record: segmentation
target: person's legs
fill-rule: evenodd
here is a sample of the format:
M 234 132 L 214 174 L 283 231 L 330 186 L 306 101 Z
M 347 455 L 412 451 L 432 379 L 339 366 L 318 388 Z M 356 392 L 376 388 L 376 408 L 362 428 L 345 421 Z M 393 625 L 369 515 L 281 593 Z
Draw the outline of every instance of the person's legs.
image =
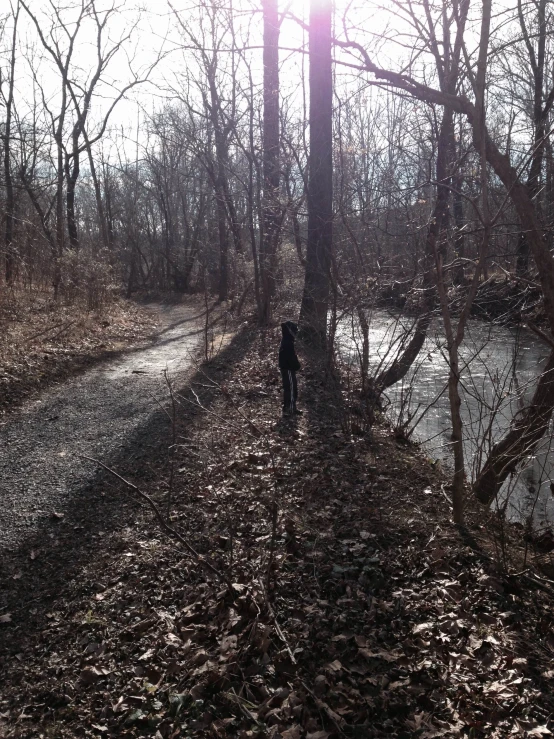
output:
M 290 371 L 281 369 L 282 380 L 284 397 L 283 402 L 283 412 L 288 413 L 292 412 L 292 392 L 293 388 L 291 380 L 291 375 Z
M 298 396 L 297 381 L 296 374 L 294 371 L 292 374 L 292 399 L 291 403 L 292 407 L 292 413 L 299 415 L 303 415 L 303 411 L 299 410 L 296 405 Z

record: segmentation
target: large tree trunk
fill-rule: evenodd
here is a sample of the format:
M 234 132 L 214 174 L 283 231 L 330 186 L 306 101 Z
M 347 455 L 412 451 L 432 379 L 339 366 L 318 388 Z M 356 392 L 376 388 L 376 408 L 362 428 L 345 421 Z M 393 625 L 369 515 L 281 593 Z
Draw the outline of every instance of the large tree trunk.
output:
M 308 231 L 305 279 L 300 319 L 305 326 L 305 336 L 319 347 L 325 347 L 330 286 L 330 270 L 332 247 L 333 192 L 332 137 L 332 101 L 333 95 L 331 37 L 332 0 L 311 0 L 309 37 L 310 131 L 309 172 L 307 203 L 308 207 Z

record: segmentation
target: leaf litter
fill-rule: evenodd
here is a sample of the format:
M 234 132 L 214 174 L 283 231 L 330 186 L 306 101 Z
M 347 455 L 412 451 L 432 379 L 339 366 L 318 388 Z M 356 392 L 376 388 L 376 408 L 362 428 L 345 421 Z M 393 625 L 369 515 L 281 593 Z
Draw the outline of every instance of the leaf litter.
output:
M 136 303 L 113 297 L 100 309 L 90 310 L 80 303 L 68 304 L 53 301 L 50 295 L 39 290 L 14 290 L 10 296 L 0 301 L 0 387 L 0 415 L 11 410 L 35 392 L 82 370 L 96 361 L 113 356 L 123 348 L 150 339 L 156 322 L 151 314 Z
M 217 569 L 232 580 L 231 589 L 210 575 L 157 529 L 147 513 L 102 541 L 103 549 L 59 595 L 38 628 L 26 634 L 13 612 L 0 617 L 0 638 L 5 637 L 0 698 L 0 737 L 179 737 L 287 739 L 334 739 L 338 737 L 550 737 L 554 709 L 552 611 L 553 597 L 548 588 L 534 588 L 498 571 L 487 552 L 473 546 L 450 524 L 439 473 L 414 447 L 398 444 L 384 425 L 361 438 L 340 433 L 340 403 L 321 381 L 324 369 L 311 360 L 301 382 L 306 414 L 298 421 L 279 419 L 280 393 L 276 369 L 277 335 L 269 346 L 254 330 L 245 331 L 249 338 L 203 366 L 204 380 L 181 394 L 193 403 L 180 406 L 171 522 Z M 162 505 L 170 482 L 167 470 L 160 469 L 158 489 L 151 493 Z M 479 510 L 470 526 L 479 535 Z M 210 413 L 193 406 L 196 398 Z

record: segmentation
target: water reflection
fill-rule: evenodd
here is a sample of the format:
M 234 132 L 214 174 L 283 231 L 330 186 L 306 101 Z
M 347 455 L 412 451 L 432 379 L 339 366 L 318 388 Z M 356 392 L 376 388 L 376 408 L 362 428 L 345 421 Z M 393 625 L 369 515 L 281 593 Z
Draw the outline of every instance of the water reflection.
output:
M 473 477 L 494 443 L 510 425 L 511 420 L 532 393 L 537 377 L 547 360 L 548 348 L 538 339 L 527 331 L 470 321 L 461 351 L 462 414 L 465 432 L 464 441 L 468 472 Z M 415 426 L 412 438 L 423 443 L 428 455 L 450 465 L 451 428 L 447 387 L 448 375 L 445 339 L 438 319 L 430 329 L 428 338 L 409 376 L 388 391 L 388 416 L 394 424 L 405 424 L 410 430 Z M 553 436 L 549 434 L 525 468 L 504 485 L 500 504 L 506 503 L 509 518 L 523 520 L 532 513 L 536 523 L 554 522 L 554 499 L 550 486 L 554 476 L 554 461 L 551 454 Z M 391 362 L 399 348 L 406 329 L 413 325 L 413 319 L 394 316 L 382 310 L 370 314 L 370 364 L 374 370 Z M 356 321 L 343 320 L 337 335 L 338 347 L 342 356 L 356 362 L 361 350 L 361 334 Z

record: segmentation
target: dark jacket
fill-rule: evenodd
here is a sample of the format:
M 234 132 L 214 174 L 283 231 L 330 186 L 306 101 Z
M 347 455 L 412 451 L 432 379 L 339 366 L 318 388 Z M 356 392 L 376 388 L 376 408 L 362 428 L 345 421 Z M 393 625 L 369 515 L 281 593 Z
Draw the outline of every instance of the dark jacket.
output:
M 282 338 L 279 351 L 279 368 L 282 370 L 289 370 L 295 372 L 300 370 L 300 364 L 295 351 L 295 337 L 298 331 L 297 325 L 291 321 L 287 321 L 281 324 L 282 332 Z

